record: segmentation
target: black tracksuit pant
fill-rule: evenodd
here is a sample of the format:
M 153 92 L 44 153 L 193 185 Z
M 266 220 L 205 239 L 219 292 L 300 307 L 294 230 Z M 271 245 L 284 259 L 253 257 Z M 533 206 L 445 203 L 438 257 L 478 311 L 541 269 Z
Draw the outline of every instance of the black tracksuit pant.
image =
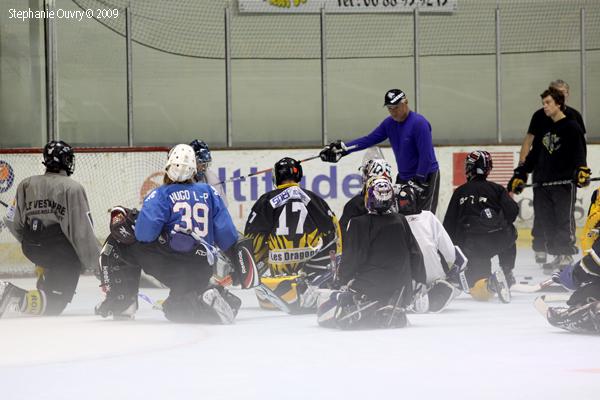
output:
M 572 255 L 578 252 L 576 245 L 574 209 L 576 197 L 576 188 L 574 184 L 564 184 L 566 185 L 546 186 L 533 187 L 534 195 L 533 199 L 536 224 L 536 241 L 539 235 L 542 235 L 548 253 L 554 255 Z M 544 249 L 536 249 L 534 246 L 534 250 L 541 251 Z

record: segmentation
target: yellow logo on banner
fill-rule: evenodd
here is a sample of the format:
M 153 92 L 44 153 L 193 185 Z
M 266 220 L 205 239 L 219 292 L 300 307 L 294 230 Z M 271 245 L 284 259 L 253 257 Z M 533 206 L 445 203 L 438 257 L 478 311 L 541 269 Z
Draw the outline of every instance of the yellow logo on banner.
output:
M 307 3 L 308 0 L 268 0 L 268 4 L 278 7 L 286 8 L 290 8 L 292 4 L 296 7 L 300 6 L 299 5 Z

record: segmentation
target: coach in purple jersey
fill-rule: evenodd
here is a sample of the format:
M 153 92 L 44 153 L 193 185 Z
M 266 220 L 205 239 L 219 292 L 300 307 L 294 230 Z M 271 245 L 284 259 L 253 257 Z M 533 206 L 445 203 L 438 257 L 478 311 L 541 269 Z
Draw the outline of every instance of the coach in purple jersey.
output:
M 408 184 L 412 186 L 419 195 L 419 208 L 436 212 L 439 189 L 439 168 L 432 142 L 431 125 L 424 116 L 410 110 L 406 94 L 400 89 L 391 89 L 385 95 L 384 105 L 388 110 L 390 116 L 385 119 L 369 134 L 346 143 L 339 140 L 328 145 L 320 153 L 320 158 L 327 162 L 336 162 L 347 154 L 367 148 L 389 139 L 394 153 L 398 169 L 396 183 Z

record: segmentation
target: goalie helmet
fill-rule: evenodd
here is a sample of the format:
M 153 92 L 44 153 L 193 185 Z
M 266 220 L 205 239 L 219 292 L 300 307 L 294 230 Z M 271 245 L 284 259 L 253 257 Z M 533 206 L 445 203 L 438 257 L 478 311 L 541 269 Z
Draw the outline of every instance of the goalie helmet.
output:
M 411 186 L 407 184 L 403 184 L 395 187 L 396 201 L 399 213 L 405 215 L 410 215 L 417 214 L 421 211 L 418 206 L 417 196 L 414 190 Z
M 65 170 L 68 176 L 73 174 L 75 166 L 75 160 L 73 148 L 68 144 L 63 141 L 52 140 L 44 146 L 43 155 L 44 160 L 43 163 L 48 171 L 53 172 L 58 172 L 61 170 Z
M 196 159 L 194 151 L 192 147 L 186 144 L 178 144 L 169 151 L 168 160 L 165 166 L 165 169 L 168 177 L 174 182 L 185 182 L 191 179 L 196 172 Z
M 390 180 L 384 177 L 376 177 L 370 179 L 367 184 L 365 195 L 365 206 L 369 213 L 376 214 L 384 214 L 391 213 L 391 208 L 394 201 L 394 192 Z
M 284 157 L 276 163 L 273 169 L 273 181 L 276 187 L 280 185 L 285 181 L 292 180 L 297 183 L 301 181 L 303 174 L 302 168 L 299 161 L 288 157 Z
M 384 159 L 370 159 L 365 162 L 361 169 L 363 181 L 363 184 L 367 182 L 370 178 L 377 177 L 387 177 L 391 182 L 392 178 L 392 174 L 391 165 Z
M 475 150 L 467 155 L 465 162 L 465 173 L 468 180 L 470 180 L 477 176 L 481 176 L 486 177 L 488 176 L 493 167 L 492 158 L 489 152 L 482 150 Z

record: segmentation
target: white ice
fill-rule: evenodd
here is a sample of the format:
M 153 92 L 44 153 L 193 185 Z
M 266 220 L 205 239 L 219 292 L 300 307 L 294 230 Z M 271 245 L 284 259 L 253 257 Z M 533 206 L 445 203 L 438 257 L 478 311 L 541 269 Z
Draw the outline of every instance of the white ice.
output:
M 398 399 L 562 399 L 600 399 L 600 336 L 572 334 L 550 326 L 532 307 L 536 294 L 515 294 L 511 304 L 476 302 L 463 295 L 441 314 L 409 315 L 411 327 L 394 330 L 341 331 L 319 328 L 314 315 L 292 316 L 276 311 L 260 311 L 252 291 L 234 291 L 245 301 L 233 326 L 174 324 L 166 321 L 162 314 L 143 302 L 134 321 L 111 321 L 92 315 L 93 306 L 102 299 L 94 277 L 83 277 L 74 300 L 61 317 L 33 318 L 5 318 L 0 320 L 0 399 L 12 400 L 71 399 L 93 400 L 134 399 Z M 537 283 L 545 278 L 533 264 L 531 253 L 520 249 L 516 273 L 519 281 L 529 275 Z M 143 289 L 144 293 L 156 299 L 166 297 L 166 289 Z M 33 280 L 17 280 L 17 284 L 32 288 Z

